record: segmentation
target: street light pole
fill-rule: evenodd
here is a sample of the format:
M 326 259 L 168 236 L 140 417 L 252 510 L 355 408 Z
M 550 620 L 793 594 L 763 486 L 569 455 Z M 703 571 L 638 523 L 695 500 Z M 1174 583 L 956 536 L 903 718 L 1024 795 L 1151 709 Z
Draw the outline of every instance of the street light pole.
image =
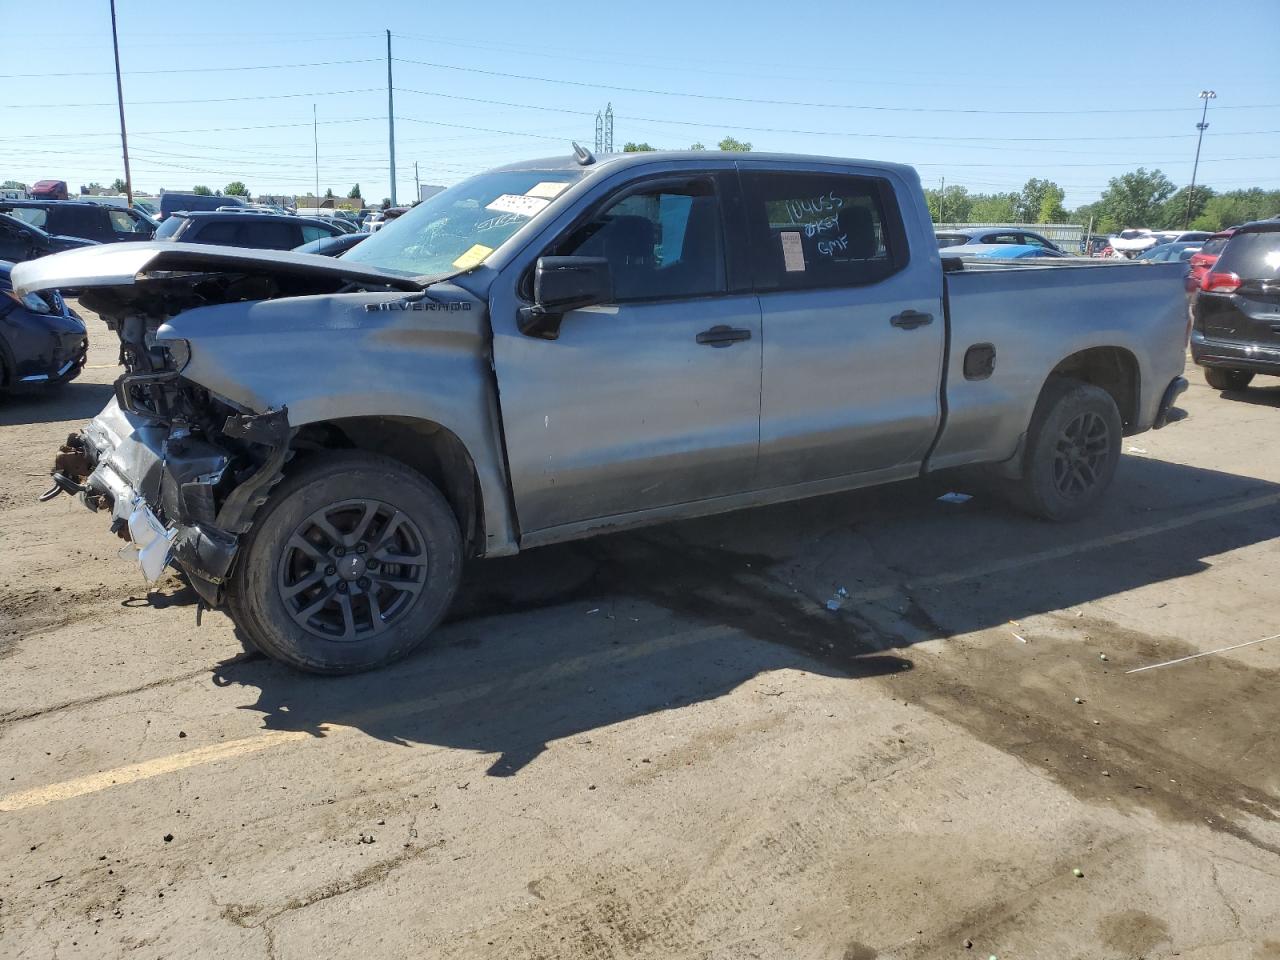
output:
M 1211 90 L 1202 90 L 1198 97 L 1203 100 L 1202 120 L 1196 125 L 1199 132 L 1191 182 L 1188 192 L 1188 198 L 1183 229 L 1188 230 L 1198 170 L 1198 165 L 1204 133 L 1208 126 L 1206 121 L 1208 104 L 1210 100 L 1216 98 L 1216 92 Z
M 133 196 L 123 100 L 122 84 L 118 44 L 115 0 L 110 0 L 110 5 L 113 45 L 118 102 L 127 202 L 131 209 L 133 205 Z

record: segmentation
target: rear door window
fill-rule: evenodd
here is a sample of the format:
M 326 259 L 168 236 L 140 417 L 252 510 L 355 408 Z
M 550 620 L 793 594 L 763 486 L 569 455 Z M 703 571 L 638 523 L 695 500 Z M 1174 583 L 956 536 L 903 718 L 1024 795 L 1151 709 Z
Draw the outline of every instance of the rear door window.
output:
M 239 245 L 237 232 L 240 225 L 230 220 L 206 222 L 202 223 L 195 219 L 191 229 L 181 239 L 185 241 L 206 244 L 229 245 Z
M 881 281 L 904 267 L 908 258 L 905 233 L 892 187 L 885 179 L 850 175 L 802 172 L 743 173 L 755 286 L 763 291 L 864 285 Z
M 1023 245 L 1022 235 L 1017 233 L 995 233 L 986 235 L 981 238 L 982 242 L 988 244 L 1000 244 Z
M 278 221 L 256 220 L 250 215 L 245 215 L 239 226 L 238 245 L 259 249 L 289 250 L 301 244 L 302 240 L 298 225 Z
M 327 238 L 333 235 L 331 231 L 322 226 L 304 223 L 300 225 L 302 240 L 303 244 Z
M 1280 277 L 1280 231 L 1236 233 L 1227 243 L 1214 269 L 1218 272 L 1235 274 L 1244 280 L 1271 280 Z

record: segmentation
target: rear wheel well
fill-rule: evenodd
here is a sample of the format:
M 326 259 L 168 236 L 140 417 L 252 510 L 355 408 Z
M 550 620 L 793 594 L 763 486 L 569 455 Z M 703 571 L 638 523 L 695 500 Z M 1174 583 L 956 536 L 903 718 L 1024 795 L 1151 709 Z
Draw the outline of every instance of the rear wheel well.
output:
M 1128 350 L 1117 347 L 1095 347 L 1075 353 L 1061 361 L 1050 373 L 1050 380 L 1056 377 L 1066 377 L 1094 385 L 1108 392 L 1116 403 L 1126 434 L 1135 430 L 1139 416 L 1140 376 L 1136 358 Z
M 414 418 L 373 416 L 336 419 L 306 424 L 295 435 L 291 446 L 302 457 L 309 457 L 323 449 L 354 449 L 375 452 L 394 459 L 424 476 L 440 490 L 454 512 L 467 554 L 476 555 L 484 543 L 483 505 L 474 464 L 464 445 L 453 432 L 436 422 Z

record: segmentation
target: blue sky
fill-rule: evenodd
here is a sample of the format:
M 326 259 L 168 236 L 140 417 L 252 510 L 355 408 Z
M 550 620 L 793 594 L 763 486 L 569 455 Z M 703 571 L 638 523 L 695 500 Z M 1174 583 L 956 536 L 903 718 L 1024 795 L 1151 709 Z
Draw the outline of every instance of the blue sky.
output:
M 632 139 L 672 148 L 734 135 L 760 149 L 894 160 L 915 164 L 928 185 L 960 183 L 975 191 L 1015 190 L 1030 176 L 1048 177 L 1066 187 L 1068 208 L 1095 199 L 1109 178 L 1141 165 L 1160 168 L 1180 186 L 1190 179 L 1202 88 L 1215 89 L 1198 180 L 1216 188 L 1280 187 L 1280 2 L 1195 3 L 782 3 L 654 0 L 629 4 L 529 3 L 309 2 L 117 0 L 135 189 L 151 192 L 243 180 L 254 193 L 307 193 L 315 183 L 311 109 L 319 115 L 319 184 L 344 194 L 357 181 L 374 201 L 388 195 L 385 28 L 393 31 L 399 196 L 412 195 L 415 160 L 423 183 L 452 183 L 477 170 L 516 159 L 566 152 L 570 139 L 592 144 L 595 112 L 613 103 L 616 146 Z M 122 176 L 107 0 L 43 0 L 35 42 L 7 42 L 0 67 L 0 180 L 66 179 L 71 186 Z M 33 7 L 2 0 L 0 21 L 32 20 Z

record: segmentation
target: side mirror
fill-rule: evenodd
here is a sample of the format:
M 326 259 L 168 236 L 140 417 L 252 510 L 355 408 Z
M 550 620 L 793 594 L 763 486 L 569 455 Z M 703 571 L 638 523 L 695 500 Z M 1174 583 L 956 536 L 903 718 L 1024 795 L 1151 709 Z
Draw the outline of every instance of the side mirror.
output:
M 537 261 L 534 278 L 534 304 L 519 311 L 518 324 L 521 334 L 551 340 L 558 339 L 562 315 L 572 310 L 611 301 L 613 297 L 612 282 L 607 259 L 598 257 L 542 257 Z

